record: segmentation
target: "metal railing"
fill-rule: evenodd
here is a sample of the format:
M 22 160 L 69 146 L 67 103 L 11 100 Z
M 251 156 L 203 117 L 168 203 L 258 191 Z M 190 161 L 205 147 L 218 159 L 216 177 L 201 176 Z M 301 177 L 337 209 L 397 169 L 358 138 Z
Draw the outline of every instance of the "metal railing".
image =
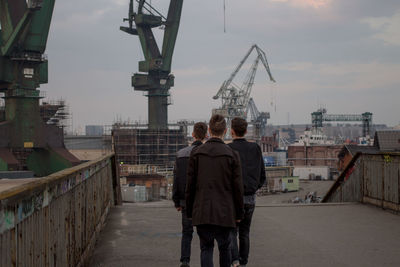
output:
M 82 266 L 86 264 L 97 237 L 111 206 L 121 203 L 121 199 L 118 174 L 114 154 L 110 154 L 97 160 L 85 163 L 53 174 L 47 177 L 37 179 L 31 182 L 0 193 L 0 266 Z
M 391 153 L 365 154 L 357 153 L 341 174 L 323 199 L 323 202 L 356 202 L 367 203 L 397 212 L 400 212 L 400 153 Z

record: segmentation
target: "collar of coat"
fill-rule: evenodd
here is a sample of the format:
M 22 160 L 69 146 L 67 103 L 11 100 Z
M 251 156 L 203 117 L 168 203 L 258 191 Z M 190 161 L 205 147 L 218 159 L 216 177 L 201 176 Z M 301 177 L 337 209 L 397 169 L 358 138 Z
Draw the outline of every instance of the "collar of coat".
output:
M 241 138 L 237 138 L 233 139 L 233 142 L 241 142 L 248 141 L 243 137 L 239 137 Z
M 223 140 L 220 138 L 215 137 L 211 137 L 208 141 L 207 139 L 207 144 L 209 142 L 213 142 L 224 143 L 225 144 Z
M 192 146 L 198 146 L 204 144 L 200 141 L 198 140 L 195 140 L 192 144 Z
M 222 139 L 213 137 L 214 138 L 210 138 L 207 142 L 200 146 L 196 148 L 196 149 L 193 154 L 194 156 L 197 155 L 205 155 L 211 157 L 227 156 L 230 157 L 234 158 L 235 156 L 233 149 L 226 145 Z

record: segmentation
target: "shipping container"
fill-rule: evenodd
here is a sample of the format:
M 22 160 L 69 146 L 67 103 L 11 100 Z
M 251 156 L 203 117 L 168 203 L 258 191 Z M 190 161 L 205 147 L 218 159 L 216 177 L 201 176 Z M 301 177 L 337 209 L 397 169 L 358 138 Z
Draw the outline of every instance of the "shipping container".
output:
M 291 177 L 286 177 L 282 178 L 282 192 L 291 192 L 298 191 L 299 189 L 299 177 L 297 176 L 293 176 Z
M 265 166 L 276 166 L 276 161 L 274 156 L 265 156 L 263 157 Z
M 144 186 L 123 186 L 121 192 L 122 190 L 122 198 L 124 202 L 144 202 L 148 201 L 148 196 L 146 193 L 146 187 Z
M 286 166 L 287 164 L 287 153 L 285 152 L 265 152 L 267 153 L 263 153 L 263 155 L 265 166 Z

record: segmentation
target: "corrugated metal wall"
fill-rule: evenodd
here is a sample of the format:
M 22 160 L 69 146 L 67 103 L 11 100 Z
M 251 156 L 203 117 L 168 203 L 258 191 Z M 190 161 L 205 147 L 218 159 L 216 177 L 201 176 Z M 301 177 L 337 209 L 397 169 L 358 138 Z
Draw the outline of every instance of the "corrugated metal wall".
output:
M 78 266 L 85 263 L 95 242 L 97 234 L 100 230 L 110 208 L 114 203 L 115 194 L 114 189 L 120 189 L 116 185 L 117 173 L 114 169 L 114 155 L 110 155 L 98 160 L 80 165 L 37 180 L 31 183 L 0 194 L 0 267 L 19 266 Z
M 383 153 L 381 154 L 360 154 L 340 176 L 325 198 L 323 202 L 360 202 L 372 204 L 386 209 L 390 209 L 396 211 L 400 211 L 400 154 L 396 153 Z

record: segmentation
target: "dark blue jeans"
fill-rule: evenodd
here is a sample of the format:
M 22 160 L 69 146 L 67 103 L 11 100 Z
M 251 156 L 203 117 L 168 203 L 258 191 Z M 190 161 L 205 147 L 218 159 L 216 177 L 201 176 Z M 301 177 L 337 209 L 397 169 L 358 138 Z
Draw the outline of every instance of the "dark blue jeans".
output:
M 249 236 L 252 217 L 255 207 L 255 205 L 250 205 L 244 204 L 244 216 L 243 220 L 239 223 L 238 227 L 231 231 L 231 248 L 232 262 L 238 260 L 242 266 L 248 264 L 248 260 L 250 245 Z M 239 231 L 239 248 L 238 250 L 237 237 Z
M 232 231 L 232 228 L 225 227 L 214 225 L 197 225 L 197 232 L 200 238 L 201 256 L 201 267 L 213 267 L 213 260 L 214 240 L 216 240 L 218 244 L 219 252 L 219 259 L 220 267 L 230 267 L 231 263 L 230 244 L 230 235 Z
M 187 219 L 186 211 L 183 207 L 182 212 L 182 229 L 181 250 L 181 257 L 180 261 L 189 263 L 190 262 L 191 250 L 191 244 L 193 236 L 193 231 L 192 220 Z

